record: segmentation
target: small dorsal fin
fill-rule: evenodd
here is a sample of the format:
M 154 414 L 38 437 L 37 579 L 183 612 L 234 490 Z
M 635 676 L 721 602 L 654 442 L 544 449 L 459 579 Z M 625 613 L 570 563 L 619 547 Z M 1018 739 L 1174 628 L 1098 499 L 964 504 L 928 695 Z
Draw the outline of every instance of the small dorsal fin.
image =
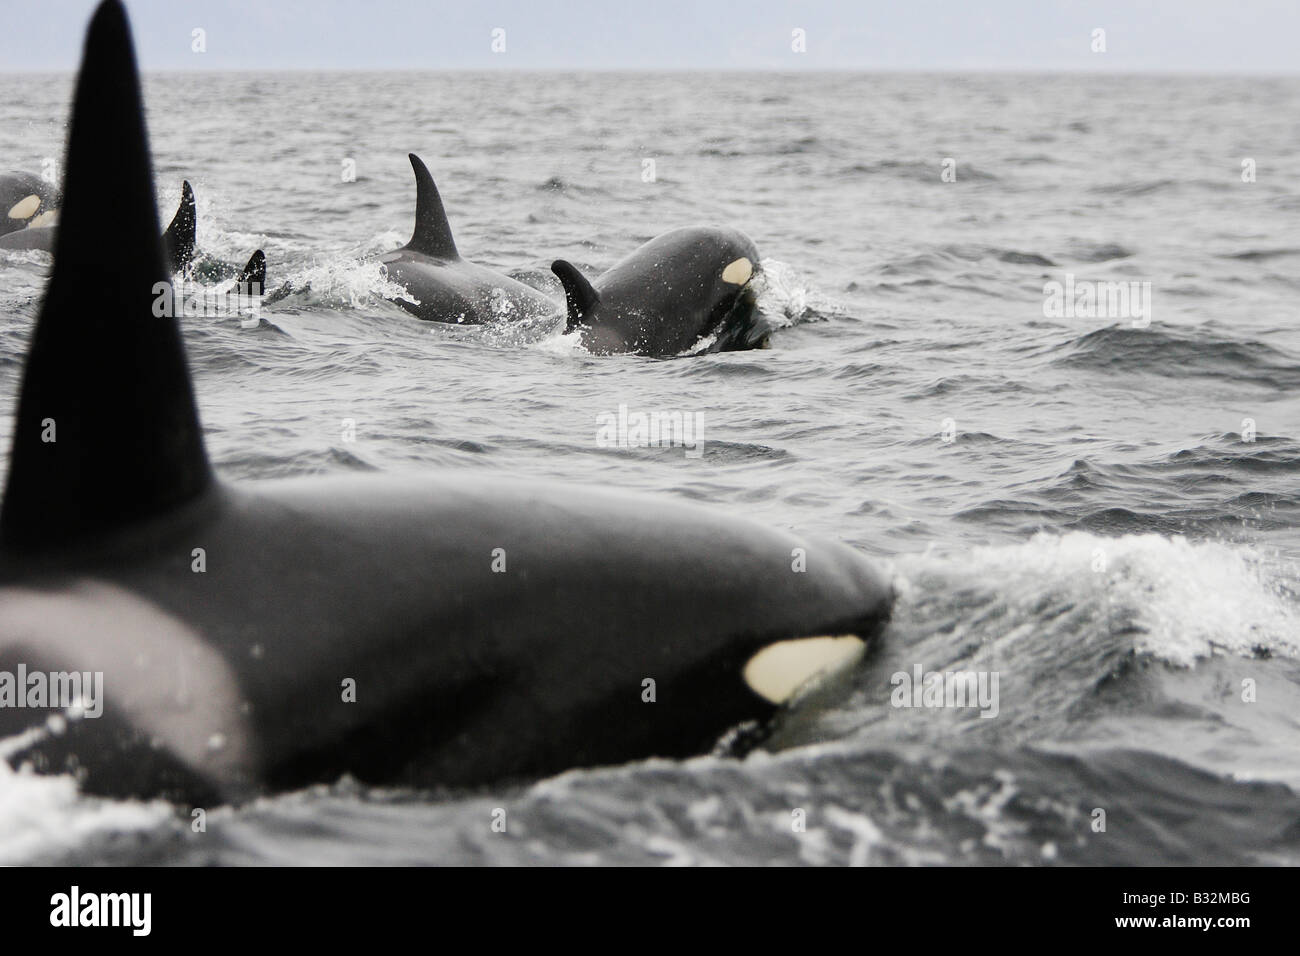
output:
M 196 241 L 196 207 L 194 195 L 189 181 L 183 181 L 181 202 L 170 224 L 163 234 L 163 244 L 168 266 L 173 273 L 183 271 L 193 258 Z
M 36 550 L 74 544 L 168 511 L 202 495 L 212 483 L 177 320 L 154 315 L 169 278 L 160 239 L 148 143 L 129 26 L 120 0 L 104 0 L 90 22 L 75 94 L 65 165 L 64 199 L 52 274 L 28 350 L 14 428 L 7 485 L 0 515 L 0 541 L 6 548 Z
M 257 286 L 253 294 L 260 294 L 265 287 L 266 267 L 266 260 L 263 250 L 258 249 L 251 256 L 238 279 L 238 283 Z
M 553 262 L 551 268 L 564 287 L 568 314 L 565 333 L 572 332 L 579 324 L 588 324 L 590 319 L 599 300 L 598 294 L 590 282 L 577 268 L 567 261 L 560 259 Z
M 408 155 L 415 174 L 417 185 L 416 219 L 413 236 L 405 248 L 428 256 L 445 259 L 457 259 L 459 256 L 439 193 L 430 172 L 418 156 L 412 153 Z

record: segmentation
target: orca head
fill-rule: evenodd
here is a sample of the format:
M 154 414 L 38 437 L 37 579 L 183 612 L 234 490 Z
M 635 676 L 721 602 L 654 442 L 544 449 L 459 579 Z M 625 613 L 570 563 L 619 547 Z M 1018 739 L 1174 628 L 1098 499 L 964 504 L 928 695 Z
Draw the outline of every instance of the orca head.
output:
M 659 235 L 631 253 L 592 283 L 572 263 L 557 259 L 551 267 L 564 288 L 568 313 L 564 335 L 580 331 L 585 348 L 597 354 L 631 351 L 664 356 L 691 352 L 708 339 L 708 352 L 761 347 L 768 330 L 756 322 L 756 303 L 763 275 L 754 243 L 737 230 L 711 227 L 684 227 Z
M 722 284 L 712 326 L 714 338 L 712 351 L 737 351 L 769 347 L 770 335 L 774 327 L 759 308 L 758 302 L 765 285 L 765 276 L 752 244 L 746 240 L 748 247 L 740 246 L 732 250 L 738 254 L 723 266 L 719 276 Z M 726 251 L 724 258 L 732 253 Z
M 53 224 L 55 214 L 60 202 L 58 190 L 37 176 L 21 172 L 0 173 L 0 235 L 27 228 Z
M 679 286 L 695 291 L 706 312 L 701 318 L 700 337 L 713 337 L 708 351 L 728 351 L 763 347 L 770 329 L 759 320 L 757 303 L 764 279 L 758 252 L 752 240 L 738 230 L 718 227 L 686 227 L 669 233 L 663 239 L 672 254 L 663 267 L 667 270 L 680 270 Z
M 699 229 L 698 246 L 700 250 L 699 267 L 702 273 L 701 278 L 712 277 L 718 299 L 723 300 L 747 297 L 753 299 L 762 280 L 762 269 L 757 249 L 753 241 L 737 230 L 726 228 Z

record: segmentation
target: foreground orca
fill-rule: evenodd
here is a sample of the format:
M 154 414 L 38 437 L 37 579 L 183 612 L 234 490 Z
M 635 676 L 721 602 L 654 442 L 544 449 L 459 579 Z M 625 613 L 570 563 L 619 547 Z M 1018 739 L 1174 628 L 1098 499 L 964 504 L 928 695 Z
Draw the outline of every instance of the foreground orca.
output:
M 413 152 L 409 158 L 415 173 L 417 188 L 416 222 L 412 238 L 407 245 L 380 258 L 385 276 L 404 287 L 415 300 L 397 299 L 397 303 L 423 320 L 469 324 L 552 316 L 557 312 L 556 304 L 543 293 L 518 281 L 460 257 L 435 183 L 425 164 Z
M 890 589 L 866 560 L 842 545 L 806 540 L 688 505 L 452 473 L 405 479 L 364 476 L 224 484 L 215 479 L 207 458 L 177 321 L 150 314 L 154 284 L 166 278 L 129 26 L 119 0 L 104 0 L 90 24 L 70 127 L 64 214 L 52 275 L 26 360 L 0 521 L 0 704 L 1 751 L 13 765 L 77 774 L 85 790 L 110 794 L 156 794 L 200 804 L 339 778 L 421 785 L 472 785 L 648 756 L 699 754 L 737 724 L 769 718 L 813 677 L 846 666 L 880 630 L 890 608 Z M 71 674 L 82 676 L 80 702 L 69 714 L 40 707 L 55 686 L 72 694 Z
M 162 236 L 167 264 L 171 273 L 182 272 L 193 259 L 196 241 L 196 202 L 190 183 L 183 180 L 181 201 L 170 224 Z M 40 250 L 52 253 L 55 248 L 58 231 L 58 225 L 51 223 L 46 225 L 32 225 L 24 229 L 0 236 L 0 248 L 15 250 Z
M 23 172 L 0 173 L 0 236 L 34 226 L 39 227 L 49 221 L 52 213 L 60 206 L 59 190 L 38 176 Z
M 688 227 L 673 230 L 646 243 L 592 282 L 567 260 L 556 260 L 551 267 L 564 286 L 568 313 L 565 334 L 580 334 L 584 347 L 595 354 L 632 353 L 656 356 L 679 355 L 712 335 L 705 351 L 728 351 L 766 346 L 766 331 L 755 322 L 756 304 L 755 278 L 759 274 L 758 253 L 752 241 L 735 229 Z

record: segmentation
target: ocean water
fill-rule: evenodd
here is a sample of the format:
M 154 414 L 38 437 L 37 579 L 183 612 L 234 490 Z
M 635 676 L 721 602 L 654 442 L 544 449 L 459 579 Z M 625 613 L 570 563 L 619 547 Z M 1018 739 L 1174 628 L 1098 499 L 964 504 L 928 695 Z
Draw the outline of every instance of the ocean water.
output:
M 239 863 L 1095 864 L 1300 862 L 1300 188 L 1292 169 L 1300 144 L 1300 80 L 1259 78 L 813 74 L 362 74 L 154 75 L 145 80 L 161 214 L 171 216 L 184 177 L 198 193 L 201 276 L 213 283 L 262 247 L 279 298 L 252 329 L 234 319 L 188 319 L 185 331 L 210 453 L 224 478 L 435 468 L 627 488 L 845 540 L 888 568 L 899 594 L 893 622 L 842 692 L 791 718 L 766 748 L 743 759 L 652 760 L 467 794 L 370 789 L 348 781 L 209 812 L 205 834 L 167 803 L 105 800 L 78 794 L 72 778 L 17 775 L 0 760 L 0 862 Z M 700 222 L 738 226 L 758 243 L 767 279 L 759 304 L 777 329 L 767 350 L 664 359 L 589 356 L 544 324 L 473 329 L 423 325 L 390 303 L 374 257 L 408 239 L 415 201 L 407 151 L 420 153 L 438 181 L 462 254 L 547 288 L 553 257 L 601 270 L 662 230 Z M 71 77 L 0 75 L 0 167 L 31 170 L 62 153 Z M 42 253 L 0 253 L 0 443 L 6 450 L 23 354 L 50 262 Z M 973 709 L 893 707 L 894 675 L 917 669 L 998 674 L 997 717 Z M 619 410 L 701 414 L 703 447 L 600 447 L 598 419 Z M 1133 281 L 1150 291 L 1143 314 L 1051 314 L 1046 286 Z

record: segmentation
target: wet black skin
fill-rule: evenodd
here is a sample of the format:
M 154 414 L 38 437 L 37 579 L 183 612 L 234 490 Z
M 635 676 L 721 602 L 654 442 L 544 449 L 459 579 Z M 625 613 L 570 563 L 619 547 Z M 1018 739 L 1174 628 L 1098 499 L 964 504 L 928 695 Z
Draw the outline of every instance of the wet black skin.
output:
M 569 316 L 566 334 L 578 334 L 587 350 L 597 354 L 633 353 L 660 356 L 677 355 L 699 345 L 704 352 L 763 347 L 766 332 L 756 324 L 756 287 L 760 272 L 758 252 L 752 240 L 733 228 L 687 227 L 664 233 L 642 246 L 590 283 L 570 263 L 559 259 L 552 268 L 565 286 Z M 752 265 L 752 276 L 740 284 L 722 278 L 728 265 L 743 257 Z M 714 335 L 717 339 L 703 346 L 701 340 Z
M 416 222 L 413 237 L 407 245 L 380 258 L 381 269 L 389 280 L 404 287 L 409 294 L 394 301 L 422 320 L 461 324 L 475 324 L 543 318 L 558 314 L 559 306 L 543 293 L 514 279 L 461 257 L 453 238 L 438 190 L 425 164 L 414 154 L 409 154 L 417 184 Z
M 104 0 L 91 23 L 71 122 L 62 227 L 51 278 L 26 358 L 0 517 L 0 670 L 103 672 L 104 715 L 50 724 L 51 710 L 0 707 L 0 738 L 29 732 L 7 755 L 11 764 L 78 774 L 86 791 L 210 804 L 352 775 L 364 782 L 473 787 L 576 767 L 705 752 L 729 727 L 770 718 L 777 707 L 751 690 L 741 673 L 753 653 L 782 638 L 851 633 L 874 640 L 890 611 L 891 588 L 867 560 L 845 546 L 767 529 L 702 506 L 456 471 L 406 477 L 365 476 L 244 483 L 218 481 L 207 457 L 177 321 L 151 315 L 152 285 L 166 277 L 141 103 L 125 14 L 118 0 Z M 807 570 L 795 572 L 792 554 L 804 548 Z M 642 699 L 646 679 L 656 683 L 655 703 Z M 82 289 L 97 291 L 89 309 Z

